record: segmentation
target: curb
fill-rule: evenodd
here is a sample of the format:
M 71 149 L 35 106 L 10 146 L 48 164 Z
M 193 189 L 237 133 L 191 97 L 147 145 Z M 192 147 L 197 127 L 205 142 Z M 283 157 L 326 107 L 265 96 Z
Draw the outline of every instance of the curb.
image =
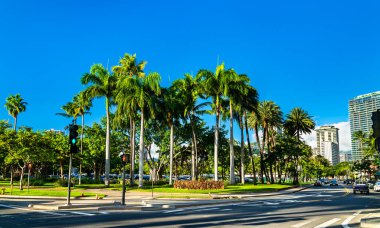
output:
M 367 228 L 380 228 L 380 213 L 376 213 L 361 219 L 360 223 L 360 227 Z

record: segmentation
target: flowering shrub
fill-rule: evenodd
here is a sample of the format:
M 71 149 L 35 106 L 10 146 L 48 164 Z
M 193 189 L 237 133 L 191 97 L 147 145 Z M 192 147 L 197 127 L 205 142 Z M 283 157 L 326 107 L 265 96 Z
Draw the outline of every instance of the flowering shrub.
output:
M 181 189 L 197 189 L 201 190 L 216 189 L 224 189 L 224 182 L 222 181 L 208 181 L 202 180 L 198 181 L 186 180 L 179 180 L 174 182 L 174 188 Z

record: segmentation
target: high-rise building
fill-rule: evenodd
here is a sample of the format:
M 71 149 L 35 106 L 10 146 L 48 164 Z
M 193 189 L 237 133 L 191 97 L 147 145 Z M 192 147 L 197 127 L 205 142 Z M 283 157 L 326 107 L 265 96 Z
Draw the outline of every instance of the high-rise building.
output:
M 375 92 L 358 96 L 349 101 L 349 115 L 351 136 L 352 154 L 352 158 L 355 162 L 355 160 L 359 160 L 363 158 L 363 152 L 358 141 L 354 139 L 353 134 L 356 132 L 361 131 L 364 133 L 369 134 L 372 126 L 372 122 L 371 117 L 373 112 L 380 108 L 380 91 Z
M 334 127 L 335 126 L 323 126 L 316 130 L 317 136 L 317 148 L 316 153 L 324 157 L 329 160 L 332 164 L 333 165 L 339 163 L 339 137 L 338 133 L 339 129 Z

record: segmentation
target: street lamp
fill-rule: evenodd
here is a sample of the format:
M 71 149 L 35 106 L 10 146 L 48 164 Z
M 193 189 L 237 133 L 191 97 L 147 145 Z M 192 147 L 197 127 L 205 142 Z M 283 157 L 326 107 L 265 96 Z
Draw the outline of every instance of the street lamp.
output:
M 126 154 L 124 152 L 120 152 L 119 156 L 121 159 L 123 168 L 122 181 L 122 205 L 125 205 L 125 167 L 127 160 Z

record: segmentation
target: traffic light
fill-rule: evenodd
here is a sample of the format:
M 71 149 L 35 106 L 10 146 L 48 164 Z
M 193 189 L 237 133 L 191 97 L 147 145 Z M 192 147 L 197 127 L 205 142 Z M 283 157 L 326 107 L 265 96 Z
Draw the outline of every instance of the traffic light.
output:
M 77 140 L 78 142 L 78 125 L 72 124 L 69 127 L 69 137 L 70 153 L 77 153 L 78 151 Z
M 380 110 L 379 108 L 376 112 L 372 112 L 372 117 L 371 117 L 373 125 L 372 126 L 373 131 L 373 135 L 372 135 L 374 139 L 380 138 Z

